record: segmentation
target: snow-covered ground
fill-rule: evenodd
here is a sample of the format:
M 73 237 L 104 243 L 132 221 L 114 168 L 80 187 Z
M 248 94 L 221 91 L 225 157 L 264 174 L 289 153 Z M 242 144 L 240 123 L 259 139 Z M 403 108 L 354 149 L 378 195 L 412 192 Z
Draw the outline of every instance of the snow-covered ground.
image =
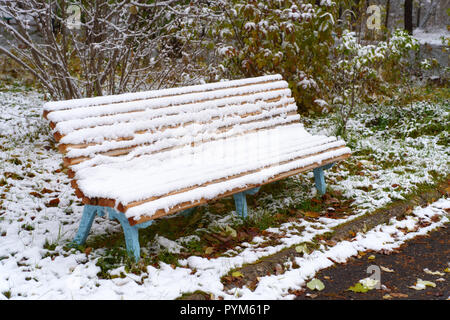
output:
M 445 29 L 429 31 L 428 31 L 418 28 L 414 30 L 413 35 L 419 42 L 421 44 L 425 44 L 437 46 L 441 46 L 445 43 L 442 38 L 449 38 L 450 36 L 450 31 L 449 31 Z
M 295 268 L 292 261 L 286 263 L 284 274 L 261 277 L 254 292 L 248 288 L 225 290 L 220 278 L 232 270 L 289 247 L 311 241 L 315 236 L 328 232 L 335 226 L 380 207 L 414 190 L 421 183 L 432 183 L 436 172 L 446 176 L 449 172 L 449 146 L 441 141 L 449 141 L 446 131 L 436 135 L 415 135 L 425 124 L 412 121 L 406 115 L 425 109 L 430 122 L 448 120 L 448 106 L 417 103 L 411 111 L 405 108 L 405 118 L 399 117 L 398 132 L 410 133 L 405 137 L 397 137 L 395 128 L 389 131 L 377 130 L 371 123 L 380 118 L 360 115 L 350 121 L 350 142 L 354 156 L 345 163 L 330 171 L 327 180 L 331 188 L 342 192 L 345 197 L 354 199 L 355 215 L 338 219 L 320 218 L 316 219 L 292 221 L 266 231 L 284 235 L 276 245 L 265 245 L 265 236 L 258 236 L 215 259 L 192 255 L 178 261 L 178 266 L 160 262 L 159 266 L 149 265 L 138 275 L 122 266 L 115 267 L 108 271 L 112 279 L 105 279 L 97 275 L 101 270 L 97 263 L 109 253 L 106 249 L 98 248 L 87 254 L 75 250 L 67 251 L 63 248 L 76 234 L 83 207 L 75 196 L 67 178 L 61 167 L 61 155 L 53 148 L 47 122 L 42 119 L 42 96 L 32 91 L 10 88 L 0 95 L 0 299 L 175 299 L 183 294 L 200 290 L 211 294 L 214 298 L 237 299 L 292 299 L 288 290 L 301 288 L 316 272 L 333 264 L 331 260 L 341 262 L 361 251 L 396 248 L 409 238 L 428 232 L 448 222 L 449 199 L 441 199 L 425 208 L 417 207 L 407 219 L 390 223 L 358 235 L 351 241 L 343 241 L 333 246 L 322 243 L 318 249 L 296 259 Z M 311 182 L 312 172 L 289 179 L 288 185 L 294 188 L 275 198 L 266 193 L 259 194 L 259 200 L 268 205 L 257 210 L 275 212 L 314 195 L 315 191 Z M 159 250 L 178 251 L 191 238 L 195 238 L 195 233 L 173 241 L 158 235 L 148 243 L 141 243 L 143 251 Z M 91 230 L 91 237 L 95 234 L 122 234 L 121 228 L 116 222 L 97 218 Z M 329 117 L 305 122 L 312 133 L 332 134 Z M 225 224 L 236 219 L 236 213 L 231 213 L 217 223 Z M 415 226 L 426 221 L 428 226 L 417 230 Z M 306 184 L 309 190 L 294 187 Z M 357 165 L 359 174 L 350 172 Z M 206 207 L 206 215 L 213 216 Z

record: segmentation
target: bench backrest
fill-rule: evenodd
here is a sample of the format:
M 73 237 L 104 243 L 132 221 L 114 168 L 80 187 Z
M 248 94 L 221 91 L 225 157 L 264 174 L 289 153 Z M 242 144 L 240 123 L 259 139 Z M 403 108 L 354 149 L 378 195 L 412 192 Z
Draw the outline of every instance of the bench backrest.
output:
M 77 165 L 98 155 L 111 156 L 135 155 L 159 152 L 189 145 L 193 145 L 264 129 L 291 124 L 300 120 L 296 111 L 297 107 L 286 82 L 280 75 L 273 75 L 246 79 L 221 82 L 187 87 L 118 95 L 54 102 L 49 102 L 44 107 L 44 115 L 50 122 L 59 150 L 65 154 L 64 162 L 65 166 Z

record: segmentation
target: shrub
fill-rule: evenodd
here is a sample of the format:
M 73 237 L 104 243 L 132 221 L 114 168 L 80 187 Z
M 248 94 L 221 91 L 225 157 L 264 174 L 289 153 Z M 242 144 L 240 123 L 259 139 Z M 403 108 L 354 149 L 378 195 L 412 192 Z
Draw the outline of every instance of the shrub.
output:
M 335 48 L 333 53 L 336 59 L 330 70 L 333 85 L 328 98 L 332 100 L 332 105 L 338 113 L 340 122 L 336 134 L 345 135 L 347 122 L 358 103 L 375 101 L 378 95 L 384 95 L 388 93 L 390 83 L 398 83 L 405 85 L 405 79 L 411 78 L 411 74 L 407 71 L 410 67 L 411 61 L 408 52 L 418 50 L 418 42 L 403 30 L 396 30 L 388 41 L 381 41 L 376 44 L 363 45 L 358 40 L 355 33 L 345 30 L 339 43 Z
M 248 1 L 238 0 L 231 1 L 219 1 L 216 5 L 216 10 L 222 13 L 222 18 L 216 20 L 211 34 L 216 45 L 219 56 L 223 59 L 219 67 L 227 78 L 260 76 L 266 74 L 280 73 L 287 80 L 299 107 L 303 112 L 314 106 L 314 102 L 325 88 L 326 68 L 329 64 L 329 56 L 333 41 L 332 33 L 334 21 L 331 11 L 334 7 L 334 3 L 330 2 L 320 7 L 315 5 L 315 1 L 283 0 Z

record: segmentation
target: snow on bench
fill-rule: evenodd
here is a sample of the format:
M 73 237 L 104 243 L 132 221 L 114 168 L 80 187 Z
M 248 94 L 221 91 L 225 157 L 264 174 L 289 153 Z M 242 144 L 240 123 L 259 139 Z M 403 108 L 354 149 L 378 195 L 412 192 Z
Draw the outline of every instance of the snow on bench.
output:
M 351 152 L 344 141 L 331 137 L 309 134 L 301 124 L 296 105 L 286 81 L 279 75 L 267 76 L 170 89 L 46 103 L 44 107 L 44 117 L 49 120 L 59 149 L 64 155 L 64 165 L 70 168 L 69 172 L 75 192 L 85 205 L 83 216 L 74 242 L 81 245 L 85 242 L 95 216 L 107 213 L 111 219 L 118 219 L 123 227 L 128 251 L 138 260 L 140 256 L 138 229 L 149 225 L 157 218 L 179 212 L 187 214 L 194 208 L 211 200 L 233 195 L 238 213 L 244 217 L 248 216 L 245 194 L 256 194 L 260 186 L 309 170 L 314 170 L 316 186 L 320 194 L 325 193 L 324 171 L 334 163 L 350 156 Z

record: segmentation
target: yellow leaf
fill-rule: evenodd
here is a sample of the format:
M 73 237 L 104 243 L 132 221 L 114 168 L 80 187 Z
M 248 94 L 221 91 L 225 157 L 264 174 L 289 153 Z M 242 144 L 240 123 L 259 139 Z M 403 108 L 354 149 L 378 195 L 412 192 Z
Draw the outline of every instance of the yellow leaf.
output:
M 370 255 L 368 258 L 368 260 L 374 260 L 375 258 L 375 256 L 374 255 Z
M 424 271 L 426 273 L 432 275 L 444 276 L 445 274 L 441 272 L 437 271 L 432 271 L 427 268 L 425 268 Z
M 241 272 L 237 271 L 236 271 L 232 273 L 232 276 L 235 277 L 244 277 L 244 276 Z
M 136 6 L 134 5 L 133 5 L 129 7 L 130 13 L 134 15 L 138 13 L 138 10 Z
M 300 253 L 309 254 L 309 251 L 306 244 L 301 244 L 303 245 L 299 245 L 295 247 L 296 252 Z
M 307 211 L 306 213 L 305 211 L 305 216 L 313 218 L 315 218 L 319 217 L 320 213 L 319 215 L 319 212 Z
M 390 269 L 386 267 L 380 266 L 381 270 L 385 272 L 390 272 L 391 273 L 395 271 L 392 269 Z
M 226 226 L 225 232 L 233 237 L 233 238 L 237 236 L 237 234 L 236 230 L 235 230 L 229 226 Z

